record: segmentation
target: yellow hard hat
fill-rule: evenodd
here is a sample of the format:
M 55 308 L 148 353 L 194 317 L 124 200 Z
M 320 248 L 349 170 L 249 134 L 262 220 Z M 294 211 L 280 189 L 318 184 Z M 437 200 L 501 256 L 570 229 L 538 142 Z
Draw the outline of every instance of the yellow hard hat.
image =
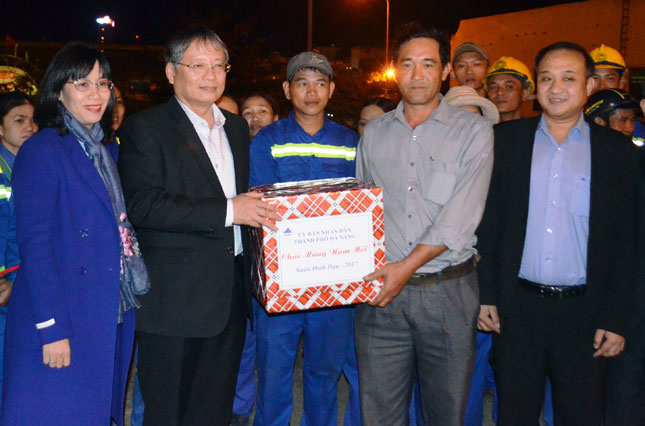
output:
M 625 62 L 622 56 L 617 50 L 602 44 L 601 46 L 593 50 L 589 53 L 594 62 L 595 68 L 614 69 L 620 70 L 621 72 L 625 70 L 626 66 Z
M 494 75 L 501 74 L 511 74 L 518 78 L 523 84 L 528 85 L 529 92 L 533 93 L 535 86 L 534 82 L 531 77 L 531 74 L 527 66 L 519 60 L 509 56 L 502 56 L 493 63 L 488 70 L 486 78 L 483 80 L 487 87 L 489 79 Z

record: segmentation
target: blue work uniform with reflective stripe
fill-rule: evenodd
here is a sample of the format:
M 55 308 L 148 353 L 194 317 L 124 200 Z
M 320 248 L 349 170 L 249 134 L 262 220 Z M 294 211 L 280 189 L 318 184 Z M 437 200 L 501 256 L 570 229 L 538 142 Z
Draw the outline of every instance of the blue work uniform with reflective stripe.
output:
M 293 110 L 288 117 L 262 129 L 252 141 L 250 153 L 251 158 L 250 185 L 271 184 L 275 183 L 329 178 L 350 177 L 355 176 L 355 160 L 358 135 L 349 129 L 325 118 L 323 128 L 313 136 L 305 132 L 295 119 Z
M 337 426 L 337 381 L 344 371 L 350 385 L 350 398 L 344 424 L 358 426 L 360 422 L 360 410 L 353 327 L 353 307 L 343 307 L 301 312 L 268 315 L 258 302 L 254 301 L 254 313 L 257 349 L 258 390 L 254 426 L 289 424 L 292 412 L 292 378 L 299 340 L 303 335 L 304 365 L 304 411 L 300 425 L 317 426 Z M 323 127 L 313 136 L 305 132 L 295 119 L 292 111 L 288 117 L 262 129 L 252 141 L 250 151 L 250 185 L 256 185 L 329 178 L 355 177 L 355 159 L 358 135 L 353 131 L 325 118 Z
M 0 162 L 6 166 L 4 167 L 0 166 L 0 272 L 19 264 L 19 256 L 16 235 L 16 225 L 15 221 L 12 189 L 10 179 L 6 176 L 11 170 L 6 168 L 8 163 L 13 164 L 13 154 L 11 159 L 7 159 L 3 156 L 4 162 Z M 7 307 L 3 305 L 0 309 L 0 394 L 2 390 L 2 384 L 4 344 L 4 338 L 6 323 Z M 6 276 L 7 280 L 13 282 L 15 279 L 16 272 L 14 271 Z M 0 400 L 0 418 L 2 411 L 2 404 Z

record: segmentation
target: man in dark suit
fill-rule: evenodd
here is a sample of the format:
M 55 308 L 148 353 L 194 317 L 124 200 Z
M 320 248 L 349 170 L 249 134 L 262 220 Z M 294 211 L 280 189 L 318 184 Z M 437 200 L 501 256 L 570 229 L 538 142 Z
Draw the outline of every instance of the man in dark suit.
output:
M 477 234 L 482 258 L 479 267 L 481 309 L 478 322 L 479 329 L 495 332 L 493 347 L 499 396 L 499 425 L 537 425 L 543 400 L 546 377 L 552 379 L 555 425 L 601 425 L 603 359 L 622 352 L 632 283 L 634 258 L 636 156 L 627 137 L 583 120 L 582 108 L 593 87 L 593 63 L 582 47 L 573 43 L 559 42 L 544 48 L 536 57 L 537 96 L 544 113 L 539 117 L 502 123 L 495 128 L 495 163 L 485 214 Z
M 167 103 L 142 112 L 127 120 L 122 129 L 119 168 L 131 221 L 138 229 L 141 248 L 150 274 L 152 290 L 140 299 L 143 306 L 137 313 L 138 365 L 142 393 L 146 406 L 144 425 L 228 425 L 250 301 L 246 288 L 249 272 L 247 234 L 240 225 L 273 227 L 270 221 L 278 219 L 272 206 L 262 201 L 260 194 L 246 193 L 249 174 L 249 129 L 244 119 L 217 108 L 214 103 L 222 95 L 229 66 L 226 46 L 218 36 L 208 29 L 196 27 L 179 32 L 170 40 L 165 57 L 167 77 L 176 95 Z

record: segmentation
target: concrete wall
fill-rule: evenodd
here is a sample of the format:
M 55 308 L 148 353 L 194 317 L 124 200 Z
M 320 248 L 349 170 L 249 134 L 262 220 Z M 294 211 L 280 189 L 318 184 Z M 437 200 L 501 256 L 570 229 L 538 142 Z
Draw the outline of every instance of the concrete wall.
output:
M 631 0 L 630 13 L 630 23 L 628 33 L 629 39 L 625 59 L 628 67 L 635 68 L 645 68 L 645 0 Z

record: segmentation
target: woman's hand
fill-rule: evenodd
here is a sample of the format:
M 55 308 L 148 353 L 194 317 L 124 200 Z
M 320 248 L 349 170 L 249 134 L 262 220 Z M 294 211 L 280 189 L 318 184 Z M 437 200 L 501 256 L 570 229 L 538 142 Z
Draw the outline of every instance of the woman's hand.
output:
M 69 343 L 69 339 L 63 339 L 55 342 L 43 345 L 43 363 L 52 368 L 56 368 L 69 367 L 71 360 L 71 351 Z

